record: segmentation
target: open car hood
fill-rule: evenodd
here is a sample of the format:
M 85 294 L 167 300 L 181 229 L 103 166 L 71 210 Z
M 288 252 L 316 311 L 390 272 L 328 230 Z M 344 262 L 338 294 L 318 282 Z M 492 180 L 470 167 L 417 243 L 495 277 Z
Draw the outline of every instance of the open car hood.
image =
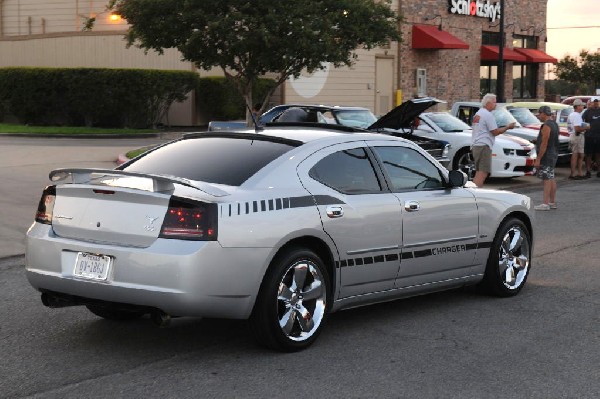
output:
M 396 130 L 408 128 L 412 126 L 414 119 L 429 108 L 440 103 L 445 103 L 444 101 L 431 97 L 425 97 L 423 98 L 412 99 L 404 102 L 380 118 L 374 123 L 368 127 L 368 130 L 392 129 Z

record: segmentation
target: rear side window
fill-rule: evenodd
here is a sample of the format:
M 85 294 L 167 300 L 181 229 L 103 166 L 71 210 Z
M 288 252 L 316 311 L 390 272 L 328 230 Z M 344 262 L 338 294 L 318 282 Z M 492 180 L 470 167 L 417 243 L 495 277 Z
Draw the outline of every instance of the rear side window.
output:
M 244 138 L 224 137 L 208 137 L 181 140 L 162 147 L 146 155 L 123 169 L 132 172 L 170 175 L 204 182 L 236 186 L 240 185 L 270 162 L 294 148 L 295 145 L 288 143 Z
M 326 185 L 339 192 L 347 194 L 360 194 L 380 192 L 381 186 L 368 156 L 363 148 L 340 151 L 327 156 L 320 161 L 310 170 L 309 175 L 314 179 Z

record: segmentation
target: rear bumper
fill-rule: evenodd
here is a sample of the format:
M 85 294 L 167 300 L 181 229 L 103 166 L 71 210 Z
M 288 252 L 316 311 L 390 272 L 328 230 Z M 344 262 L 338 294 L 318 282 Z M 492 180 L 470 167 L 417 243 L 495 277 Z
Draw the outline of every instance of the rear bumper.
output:
M 47 291 L 87 299 L 104 301 L 158 309 L 175 316 L 193 316 L 243 319 L 249 317 L 267 265 L 265 261 L 271 252 L 270 248 L 229 248 L 225 250 L 216 242 L 187 241 L 159 239 L 148 248 L 119 247 L 65 239 L 55 236 L 50 226 L 35 223 L 27 233 L 26 246 L 26 276 L 33 287 L 40 291 Z M 78 251 L 106 255 L 114 259 L 106 281 L 85 280 L 74 276 L 75 261 Z

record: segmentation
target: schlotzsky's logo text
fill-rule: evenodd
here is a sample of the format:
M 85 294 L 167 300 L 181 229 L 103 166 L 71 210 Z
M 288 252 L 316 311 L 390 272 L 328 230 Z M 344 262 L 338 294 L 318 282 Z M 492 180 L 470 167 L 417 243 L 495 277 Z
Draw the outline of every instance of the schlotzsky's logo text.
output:
M 449 0 L 449 12 L 453 14 L 468 15 L 485 18 L 489 18 L 493 22 L 500 17 L 501 9 L 499 1 L 493 4 L 489 0 L 485 1 L 479 0 Z

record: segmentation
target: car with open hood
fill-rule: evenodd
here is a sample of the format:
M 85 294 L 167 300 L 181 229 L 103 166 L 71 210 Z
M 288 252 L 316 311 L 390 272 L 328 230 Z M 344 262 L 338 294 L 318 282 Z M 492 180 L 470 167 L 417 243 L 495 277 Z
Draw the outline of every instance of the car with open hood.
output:
M 531 198 L 521 194 L 475 187 L 461 171 L 449 171 L 414 142 L 390 135 L 361 132 L 348 134 L 344 126 L 316 127 L 267 126 L 259 133 L 243 131 L 193 133 L 159 146 L 114 169 L 70 168 L 50 171 L 50 185 L 43 190 L 34 221 L 26 235 L 25 274 L 31 285 L 41 293 L 41 303 L 51 308 L 83 306 L 100 318 L 121 322 L 148 317 L 162 327 L 175 317 L 249 319 L 249 328 L 261 344 L 280 351 L 298 351 L 314 343 L 333 311 L 476 284 L 488 293 L 502 297 L 516 296 L 524 287 L 531 268 L 535 233 Z M 51 322 L 64 322 L 61 312 Z
M 448 153 L 449 147 L 447 142 L 424 137 L 412 136 L 400 127 L 408 120 L 413 120 L 415 116 L 430 106 L 423 103 L 417 103 L 405 102 L 392 110 L 381 118 L 377 118 L 368 108 L 352 106 L 339 106 L 300 104 L 289 104 L 277 105 L 261 115 L 258 121 L 259 126 L 272 124 L 281 126 L 283 124 L 301 126 L 313 126 L 317 127 L 321 124 L 333 124 L 340 125 L 355 129 L 347 132 L 367 131 L 382 133 L 404 138 L 413 141 L 424 149 L 445 166 L 449 165 Z M 247 128 L 245 122 L 210 122 L 208 131 L 221 131 Z

